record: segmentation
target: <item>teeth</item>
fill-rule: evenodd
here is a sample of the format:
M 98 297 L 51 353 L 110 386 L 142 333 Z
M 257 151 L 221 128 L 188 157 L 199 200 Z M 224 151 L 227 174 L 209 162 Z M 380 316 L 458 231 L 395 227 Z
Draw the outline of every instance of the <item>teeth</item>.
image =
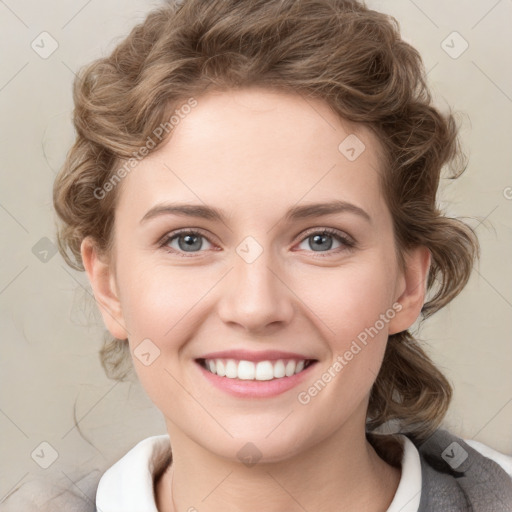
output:
M 306 361 L 304 360 L 293 360 L 261 361 L 257 363 L 250 361 L 242 360 L 238 361 L 231 359 L 210 359 L 205 361 L 205 368 L 215 375 L 232 379 L 265 381 L 278 378 L 289 377 L 304 370 Z
M 266 380 L 270 380 L 274 378 L 273 366 L 270 361 L 262 361 L 257 363 L 256 367 L 256 371 L 255 380 L 259 380 L 261 381 Z
M 293 375 L 295 373 L 296 365 L 295 361 L 291 360 L 286 365 L 285 371 L 285 375 L 288 377 Z
M 255 365 L 252 361 L 247 361 L 241 360 L 238 365 L 238 378 L 244 380 L 254 380 L 256 371 Z M 216 372 L 211 372 L 214 373 Z
M 226 364 L 226 374 L 225 376 L 232 379 L 237 377 L 238 373 L 238 367 L 237 363 L 233 360 L 228 360 Z
M 215 362 L 216 370 L 216 374 L 220 376 L 225 376 L 226 374 L 225 368 L 225 364 L 223 360 L 216 360 Z
M 283 361 L 279 359 L 274 365 L 273 371 L 275 379 L 276 378 L 281 378 L 285 376 L 285 366 Z

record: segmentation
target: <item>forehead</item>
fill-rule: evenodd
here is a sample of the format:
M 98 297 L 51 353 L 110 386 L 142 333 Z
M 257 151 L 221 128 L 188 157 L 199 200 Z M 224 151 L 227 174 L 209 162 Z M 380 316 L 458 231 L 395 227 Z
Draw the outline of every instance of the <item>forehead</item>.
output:
M 217 205 L 225 210 L 234 209 L 238 214 L 261 217 L 276 211 L 281 206 L 288 208 L 299 202 L 313 202 L 336 199 L 347 200 L 376 215 L 382 206 L 379 182 L 379 167 L 381 148 L 377 138 L 367 127 L 342 120 L 324 102 L 299 95 L 254 88 L 221 92 L 212 92 L 198 98 L 196 106 L 183 115 L 173 129 L 169 140 L 139 162 L 124 180 L 118 208 L 129 207 L 129 211 L 144 215 L 143 209 L 156 203 L 170 200 Z

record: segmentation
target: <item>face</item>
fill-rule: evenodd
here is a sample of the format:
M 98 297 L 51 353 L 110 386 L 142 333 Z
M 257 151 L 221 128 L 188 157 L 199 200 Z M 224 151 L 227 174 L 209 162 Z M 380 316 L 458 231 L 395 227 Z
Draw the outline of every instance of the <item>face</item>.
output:
M 410 311 L 407 276 L 398 266 L 391 218 L 379 184 L 381 145 L 366 127 L 344 123 L 321 101 L 261 89 L 208 93 L 174 129 L 172 138 L 144 159 L 123 179 L 115 219 L 115 271 L 109 277 L 114 299 L 105 300 L 105 323 L 116 337 L 128 336 L 135 368 L 145 391 L 164 415 L 172 440 L 185 436 L 212 453 L 234 459 L 242 446 L 251 441 L 268 461 L 287 458 L 347 430 L 364 428 L 368 398 L 382 361 L 388 334 L 408 328 L 420 310 Z

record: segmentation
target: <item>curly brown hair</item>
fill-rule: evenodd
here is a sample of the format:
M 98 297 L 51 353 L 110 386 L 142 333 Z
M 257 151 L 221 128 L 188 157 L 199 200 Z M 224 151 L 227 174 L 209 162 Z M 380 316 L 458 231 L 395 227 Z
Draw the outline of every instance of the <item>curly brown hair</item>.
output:
M 91 235 L 100 251 L 108 256 L 111 249 L 115 209 L 120 187 L 107 187 L 119 165 L 132 157 L 180 104 L 207 91 L 259 86 L 323 100 L 342 118 L 365 125 L 377 135 L 385 151 L 381 179 L 385 199 L 393 217 L 397 251 L 401 258 L 406 250 L 416 246 L 426 246 L 432 255 L 427 287 L 429 297 L 422 309 L 423 319 L 437 311 L 459 294 L 468 280 L 480 247 L 473 231 L 460 220 L 444 216 L 435 202 L 442 168 L 448 165 L 451 179 L 457 177 L 466 167 L 453 112 L 443 114 L 434 107 L 421 57 L 413 47 L 401 39 L 398 22 L 392 17 L 372 10 L 355 0 L 187 0 L 171 2 L 150 12 L 111 53 L 82 69 L 74 83 L 74 125 L 78 135 L 54 184 L 54 207 L 61 221 L 57 238 L 61 254 L 72 268 L 83 270 L 80 251 L 82 239 Z M 372 388 L 367 415 L 367 430 L 370 434 L 390 420 L 398 422 L 401 431 L 420 439 L 427 437 L 438 427 L 446 413 L 452 396 L 452 387 L 408 330 L 390 336 L 381 369 Z M 100 355 L 108 376 L 123 380 L 131 369 L 128 344 L 123 340 L 107 338 Z M 107 191 L 99 200 L 97 190 Z

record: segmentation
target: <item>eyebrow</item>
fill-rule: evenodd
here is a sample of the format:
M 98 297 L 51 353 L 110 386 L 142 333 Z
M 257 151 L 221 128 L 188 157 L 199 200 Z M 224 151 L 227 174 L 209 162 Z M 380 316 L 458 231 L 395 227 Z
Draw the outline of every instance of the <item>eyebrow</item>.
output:
M 340 213 L 350 213 L 358 215 L 370 223 L 372 222 L 370 215 L 363 209 L 349 202 L 339 200 L 335 200 L 324 203 L 317 203 L 293 207 L 289 209 L 284 218 L 286 222 L 320 216 L 329 215 Z M 219 221 L 225 224 L 227 219 L 227 215 L 223 210 L 204 205 L 173 203 L 165 203 L 157 205 L 149 210 L 143 217 L 140 222 L 141 224 L 153 218 L 165 215 L 172 215 L 192 217 L 215 221 Z

